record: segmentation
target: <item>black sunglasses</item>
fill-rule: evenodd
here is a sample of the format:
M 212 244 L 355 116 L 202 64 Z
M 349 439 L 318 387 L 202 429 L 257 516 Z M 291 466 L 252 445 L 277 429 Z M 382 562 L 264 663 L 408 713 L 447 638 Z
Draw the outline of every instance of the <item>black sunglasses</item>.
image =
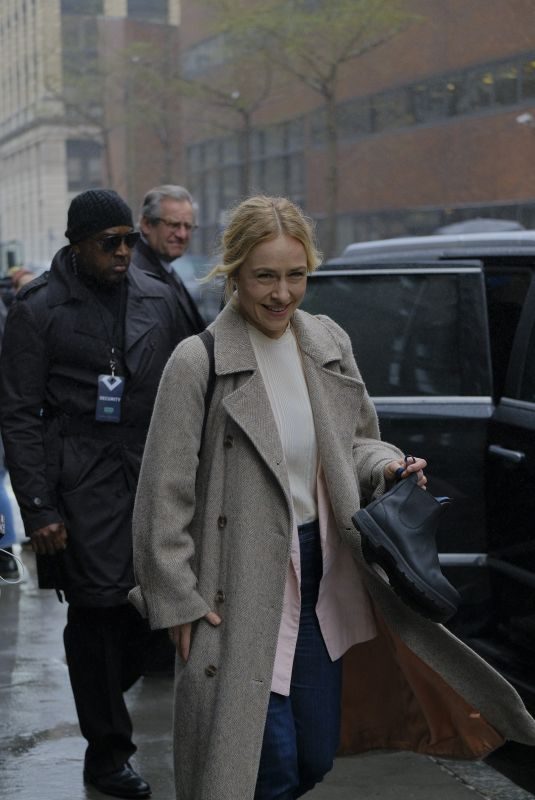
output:
M 115 252 L 124 242 L 129 249 L 134 248 L 140 237 L 140 232 L 131 232 L 124 235 L 110 235 L 99 239 L 95 238 L 93 239 L 98 245 L 103 252 L 108 253 Z

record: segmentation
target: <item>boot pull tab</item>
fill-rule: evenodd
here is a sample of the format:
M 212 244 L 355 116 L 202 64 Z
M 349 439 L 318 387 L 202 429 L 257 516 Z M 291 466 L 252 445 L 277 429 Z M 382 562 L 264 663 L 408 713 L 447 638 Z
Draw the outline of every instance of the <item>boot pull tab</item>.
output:
M 410 460 L 415 461 L 414 457 L 410 455 L 404 455 L 405 466 L 398 468 L 395 472 L 395 479 L 397 483 L 402 479 L 401 477 L 407 466 Z M 434 499 L 439 503 L 444 506 L 451 504 L 451 498 L 447 496 L 439 496 Z
M 402 475 L 406 468 L 409 463 L 409 460 L 415 461 L 414 457 L 410 455 L 405 455 L 404 457 L 405 465 L 396 469 L 395 474 L 394 474 L 396 482 L 398 482 L 402 479 Z

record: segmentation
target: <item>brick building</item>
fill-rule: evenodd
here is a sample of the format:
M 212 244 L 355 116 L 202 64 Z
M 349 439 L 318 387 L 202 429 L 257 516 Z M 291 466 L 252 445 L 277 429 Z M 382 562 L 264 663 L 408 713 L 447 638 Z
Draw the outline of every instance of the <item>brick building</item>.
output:
M 185 183 L 199 201 L 201 228 L 192 246 L 198 253 L 210 253 L 228 207 L 250 190 L 291 196 L 318 220 L 321 242 L 326 216 L 325 179 L 327 143 L 325 120 L 319 95 L 283 74 L 274 73 L 254 59 L 232 66 L 200 0 L 1 0 L 0 15 L 0 241 L 22 241 L 26 263 L 44 264 L 63 242 L 66 209 L 73 194 L 90 186 L 109 185 L 121 192 L 136 210 L 145 188 L 166 181 Z M 535 0 L 406 0 L 406 7 L 419 16 L 402 34 L 344 67 L 338 89 L 339 189 L 336 221 L 338 250 L 350 241 L 398 235 L 429 233 L 445 223 L 476 216 L 504 217 L 535 228 L 535 193 L 532 168 L 535 150 Z M 183 75 L 211 89 L 194 100 L 173 88 L 179 57 Z M 123 70 L 110 69 L 102 81 L 102 66 L 111 52 L 127 54 Z M 238 110 L 244 96 L 251 102 Z
M 429 232 L 446 223 L 477 216 L 510 218 L 535 228 L 535 55 L 535 1 L 525 0 L 408 0 L 407 6 L 419 16 L 403 33 L 346 66 L 340 83 L 337 109 L 339 144 L 339 195 L 337 221 L 337 249 L 351 241 Z M 249 168 L 253 190 L 290 195 L 319 221 L 320 241 L 325 211 L 325 123 L 318 95 L 287 77 L 277 76 L 268 100 L 253 113 Z M 198 248 L 208 250 L 221 224 L 223 210 L 240 197 L 240 175 L 244 168 L 239 123 L 226 113 L 225 122 L 234 132 L 205 124 L 184 110 L 188 185 L 200 201 L 202 217 Z M 220 38 L 210 27 L 210 20 L 199 3 L 185 1 L 182 8 L 181 39 L 183 65 L 194 80 L 207 79 L 226 70 Z

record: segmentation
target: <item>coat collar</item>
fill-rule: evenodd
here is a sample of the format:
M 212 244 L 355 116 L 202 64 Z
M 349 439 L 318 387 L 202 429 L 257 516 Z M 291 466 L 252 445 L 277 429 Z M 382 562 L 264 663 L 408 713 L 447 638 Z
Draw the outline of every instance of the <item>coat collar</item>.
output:
M 132 254 L 132 263 L 141 271 L 157 278 L 171 288 L 179 305 L 179 311 L 185 322 L 184 338 L 204 329 L 206 324 L 182 280 L 174 268 L 167 270 L 158 255 L 145 240 L 141 239 L 137 243 Z
M 82 302 L 93 299 L 93 294 L 76 275 L 72 267 L 71 246 L 66 246 L 56 253 L 51 264 L 48 283 L 48 306 L 53 307 L 73 300 Z M 161 297 L 161 286 L 156 282 L 143 280 L 142 273 L 131 263 L 126 276 L 127 284 L 129 288 L 129 295 L 137 298 L 152 297 Z
M 89 291 L 77 277 L 72 267 L 72 250 L 70 246 L 66 246 L 57 252 L 53 259 L 51 266 L 48 283 L 48 306 L 53 307 L 74 300 L 82 301 L 87 300 L 90 294 Z
M 152 300 L 163 300 L 163 293 L 168 291 L 159 281 L 148 277 L 131 263 L 125 280 L 128 288 L 125 322 L 125 353 L 126 363 L 130 373 L 135 375 L 142 355 L 146 335 L 158 324 Z M 48 283 L 48 303 L 50 307 L 74 302 L 78 306 L 74 325 L 76 332 L 96 339 L 103 339 L 101 318 L 96 308 L 97 300 L 91 290 L 79 280 L 72 268 L 70 246 L 66 246 L 56 254 L 52 263 Z
M 294 314 L 292 322 L 301 351 L 310 356 L 314 362 L 321 366 L 340 360 L 342 355 L 339 345 L 324 324 L 316 317 L 298 309 Z
M 146 271 L 150 271 L 160 275 L 165 271 L 157 255 L 143 238 L 140 238 L 137 243 L 132 254 L 133 261 L 136 263 L 138 267 Z
M 284 453 L 268 395 L 255 356 L 244 319 L 232 303 L 228 303 L 210 327 L 215 334 L 214 355 L 216 376 L 227 376 L 240 374 L 240 379 L 236 381 L 234 390 L 224 397 L 223 404 L 229 416 L 243 430 L 278 482 L 286 499 L 288 511 L 291 517 L 291 493 L 289 481 L 284 465 Z
M 220 375 L 257 370 L 257 364 L 245 321 L 237 309 L 229 301 L 210 328 L 215 334 L 215 358 L 216 374 Z M 297 310 L 292 317 L 292 324 L 301 350 L 320 366 L 341 360 L 341 352 L 338 344 L 320 320 L 304 311 Z

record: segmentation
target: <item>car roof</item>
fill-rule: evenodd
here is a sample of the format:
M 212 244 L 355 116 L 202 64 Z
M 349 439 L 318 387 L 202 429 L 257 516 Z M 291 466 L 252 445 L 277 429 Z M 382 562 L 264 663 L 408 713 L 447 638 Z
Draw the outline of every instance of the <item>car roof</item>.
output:
M 454 234 L 500 232 L 525 230 L 525 226 L 514 220 L 475 217 L 471 219 L 448 224 L 435 229 L 434 234 Z
M 535 231 L 527 230 L 489 233 L 455 234 L 403 237 L 355 243 L 347 246 L 339 257 L 328 260 L 323 267 L 334 268 L 362 263 L 420 260 L 424 258 L 446 259 L 451 258 L 482 258 L 496 256 L 535 256 Z

